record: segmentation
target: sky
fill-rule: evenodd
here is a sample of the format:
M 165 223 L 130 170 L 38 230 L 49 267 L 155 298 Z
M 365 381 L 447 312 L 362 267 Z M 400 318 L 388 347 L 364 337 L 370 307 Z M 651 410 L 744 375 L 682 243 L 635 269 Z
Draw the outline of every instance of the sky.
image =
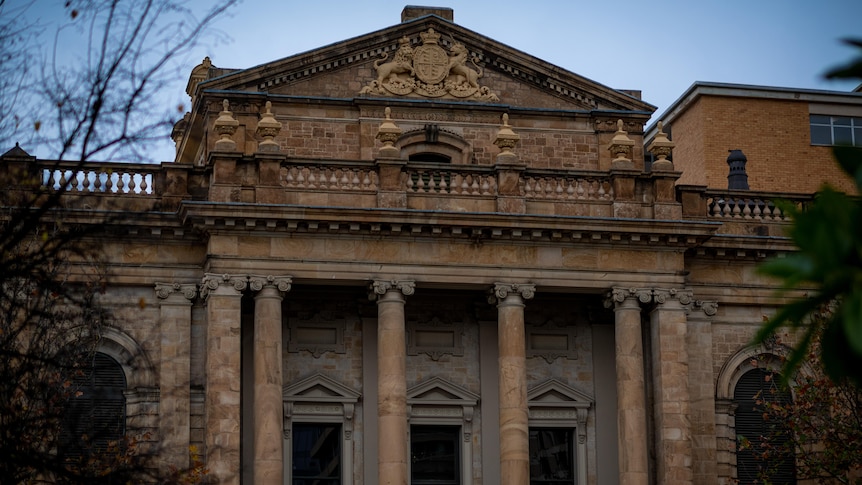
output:
M 845 91 L 850 91 L 860 83 L 827 81 L 821 75 L 830 68 L 848 62 L 859 50 L 841 43 L 841 38 L 862 38 L 862 0 L 669 0 L 665 1 L 501 0 L 373 0 L 369 1 L 323 0 L 243 0 L 210 27 L 221 35 L 197 47 L 182 61 L 188 63 L 187 73 L 207 55 L 216 67 L 249 68 L 398 24 L 403 6 L 413 4 L 453 8 L 454 23 L 611 88 L 641 90 L 643 100 L 657 107 L 653 122 L 696 81 L 720 82 Z M 172 159 L 170 140 L 153 153 L 154 162 Z M 175 99 L 182 99 L 187 77 L 177 80 Z M 191 5 L 204 11 L 212 1 L 191 0 Z

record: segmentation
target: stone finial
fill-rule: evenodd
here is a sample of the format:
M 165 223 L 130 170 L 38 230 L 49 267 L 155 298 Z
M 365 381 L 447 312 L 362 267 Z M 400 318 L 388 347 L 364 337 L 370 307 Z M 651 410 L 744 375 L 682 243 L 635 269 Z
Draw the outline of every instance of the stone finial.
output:
M 258 144 L 258 151 L 265 152 L 280 152 L 280 145 L 274 141 L 274 137 L 278 135 L 282 127 L 282 123 L 278 122 L 271 111 L 272 105 L 271 101 L 266 101 L 265 108 L 265 112 L 257 125 L 256 134 L 265 139 Z
M 509 117 L 507 112 L 502 115 L 502 124 L 497 133 L 494 143 L 501 151 L 497 158 L 499 162 L 502 159 L 509 159 L 516 160 L 517 158 L 513 150 L 520 138 L 520 136 L 512 130 L 509 124 Z
M 236 131 L 239 124 L 237 120 L 233 117 L 233 113 L 229 109 L 229 102 L 226 98 L 223 102 L 223 109 L 220 113 L 214 124 L 214 130 L 220 135 L 220 139 L 215 142 L 215 151 L 232 151 L 236 150 L 236 142 L 230 138 Z
M 615 158 L 612 162 L 612 168 L 632 168 L 632 162 L 630 158 L 634 144 L 634 141 L 629 138 L 626 131 L 623 128 L 623 122 L 621 118 L 617 122 L 617 130 L 609 145 L 608 149 Z
M 646 149 L 657 158 L 652 164 L 652 171 L 672 171 L 674 168 L 673 163 L 667 159 L 670 156 L 675 145 L 667 136 L 663 129 L 663 122 L 660 120 L 657 125 L 658 131 L 652 142 Z
M 186 92 L 194 100 L 197 85 L 206 80 L 209 74 L 209 70 L 213 67 L 209 57 L 205 57 L 201 64 L 192 69 L 189 79 L 187 83 Z
M 400 150 L 394 145 L 403 131 L 391 120 L 391 108 L 385 107 L 385 119 L 381 124 L 376 135 L 376 139 L 382 142 L 384 146 L 380 149 L 379 156 L 389 158 L 398 158 L 400 155 Z

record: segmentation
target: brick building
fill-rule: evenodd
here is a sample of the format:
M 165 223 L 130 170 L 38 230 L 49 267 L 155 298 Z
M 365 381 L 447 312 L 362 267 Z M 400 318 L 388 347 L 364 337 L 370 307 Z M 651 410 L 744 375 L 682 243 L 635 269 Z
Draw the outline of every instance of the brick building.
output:
M 217 483 L 438 484 L 672 484 L 749 482 L 736 451 L 736 417 L 741 411 L 737 389 L 753 371 L 751 357 L 781 355 L 782 347 L 751 347 L 751 336 L 779 304 L 774 284 L 753 272 L 758 261 L 793 248 L 783 236 L 784 216 L 760 191 L 812 192 L 806 182 L 779 179 L 786 170 L 761 170 L 761 159 L 775 160 L 777 150 L 764 151 L 746 128 L 725 140 L 712 138 L 722 102 L 735 118 L 759 119 L 749 100 L 747 118 L 735 99 L 702 94 L 710 86 L 696 85 L 669 116 L 674 142 L 657 132 L 646 145 L 653 158 L 645 167 L 643 127 L 655 108 L 632 94 L 598 84 L 455 24 L 452 10 L 407 7 L 398 25 L 250 69 L 218 69 L 207 59 L 193 70 L 188 85 L 193 110 L 175 126 L 176 161 L 159 166 L 93 162 L 83 167 L 30 157 L 20 148 L 3 154 L 2 167 L 31 166 L 50 190 L 69 183 L 74 222 L 88 225 L 107 209 L 127 214 L 102 226 L 108 281 L 102 300 L 117 322 L 104 336 L 101 351 L 125 372 L 126 433 L 153 432 L 165 465 L 187 466 L 189 445 L 202 449 L 211 476 Z M 743 148 L 748 156 L 752 189 L 743 200 L 721 186 L 725 171 L 699 169 L 715 156 L 723 164 L 727 148 Z M 758 124 L 776 123 L 812 157 L 823 150 L 809 144 L 807 104 L 780 99 L 789 108 Z
M 696 82 L 662 114 L 665 129 L 675 143 L 674 158 L 675 167 L 682 172 L 678 184 L 705 185 L 711 188 L 727 188 L 728 167 L 726 161 L 729 150 L 740 149 L 748 159 L 746 169 L 751 190 L 766 192 L 815 193 L 824 181 L 828 181 L 838 190 L 855 191 L 853 182 L 841 172 L 831 155 L 831 145 L 844 142 L 862 147 L 862 93 L 814 90 L 718 83 Z M 648 128 L 648 139 L 656 133 L 657 127 L 655 123 Z

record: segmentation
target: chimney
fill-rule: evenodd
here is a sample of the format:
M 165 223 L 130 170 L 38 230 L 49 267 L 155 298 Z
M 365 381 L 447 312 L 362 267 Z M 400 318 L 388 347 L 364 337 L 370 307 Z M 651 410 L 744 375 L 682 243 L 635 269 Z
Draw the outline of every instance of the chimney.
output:
M 746 169 L 747 158 L 740 149 L 732 149 L 728 151 L 730 153 L 726 160 L 730 168 L 728 176 L 728 190 L 749 190 L 748 177 Z
M 409 5 L 404 7 L 401 14 L 401 22 L 403 23 L 427 15 L 435 15 L 454 23 L 454 14 L 453 9 L 444 7 L 417 6 Z

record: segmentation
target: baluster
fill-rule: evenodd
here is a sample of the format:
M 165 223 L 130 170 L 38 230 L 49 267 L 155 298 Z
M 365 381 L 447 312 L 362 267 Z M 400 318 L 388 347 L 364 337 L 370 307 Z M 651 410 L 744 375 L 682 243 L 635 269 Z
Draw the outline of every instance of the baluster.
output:
M 461 173 L 454 173 L 450 182 L 450 192 L 453 194 L 461 194 L 461 186 L 463 177 Z
M 577 182 L 577 179 L 566 179 L 566 199 L 572 199 L 575 193 L 575 189 L 574 186 Z
M 134 172 L 130 172 L 129 175 L 128 193 L 132 194 L 137 193 L 137 184 L 135 180 L 135 179 L 138 175 L 138 174 Z
M 555 186 L 556 186 L 554 193 L 554 198 L 558 199 L 562 198 L 564 191 L 563 186 L 565 183 L 565 179 L 560 180 L 556 178 L 555 182 Z
M 442 193 L 447 193 L 449 192 L 448 187 L 448 185 L 446 181 L 447 176 L 451 178 L 451 172 L 441 172 L 440 179 L 439 188 L 440 188 L 439 192 Z
M 600 183 L 596 180 L 588 180 L 588 197 L 591 201 L 596 199 L 596 194 L 597 190 L 596 186 Z
M 437 177 L 437 173 L 432 171 L 428 173 L 428 186 L 427 191 L 430 193 L 436 193 L 437 191 L 436 181 L 435 178 Z
M 353 177 L 351 181 L 352 189 L 354 190 L 358 190 L 361 188 L 360 185 L 360 180 L 358 174 L 359 169 L 352 170 L 352 172 Z
M 483 176 L 482 179 L 482 183 L 481 187 L 482 191 L 482 195 L 489 195 L 490 193 L 490 187 L 489 180 L 487 179 L 491 178 L 487 176 Z
M 469 189 L 469 185 L 468 178 L 471 176 L 468 174 L 462 176 L 461 187 L 461 194 L 467 194 Z
M 342 189 L 348 188 L 349 182 L 349 180 L 347 176 L 347 170 L 343 169 L 340 170 L 341 174 L 341 177 L 339 181 L 339 183 Z
M 580 199 L 585 199 L 585 194 L 586 192 L 584 188 L 584 184 L 586 183 L 586 179 L 579 179 L 578 181 L 577 194 L 577 198 Z
M 285 185 L 288 187 L 293 187 L 295 182 L 295 178 L 294 175 L 295 171 L 295 167 L 288 167 L 286 171 L 285 180 Z
M 598 197 L 601 201 L 609 197 L 605 190 L 605 186 L 604 182 L 600 181 L 597 181 L 598 185 Z
M 316 187 L 316 182 L 317 180 L 315 176 L 315 172 L 319 169 L 316 167 L 308 167 L 308 170 L 307 185 L 309 189 L 315 189 Z
M 412 176 L 408 174 L 406 183 L 408 192 L 415 192 L 414 187 L 414 183 L 413 178 Z
M 143 194 L 147 194 L 152 192 L 147 190 L 151 186 L 149 186 L 147 182 L 147 177 L 152 177 L 150 176 L 152 175 L 144 173 L 146 174 L 142 174 L 141 184 L 140 186 L 142 195 Z
M 372 188 L 371 187 L 372 183 L 371 179 L 369 175 L 370 171 L 367 171 L 363 170 L 362 173 L 363 173 L 362 188 L 367 190 Z
M 552 178 L 548 178 L 546 179 L 545 188 L 545 197 L 549 199 L 552 199 L 554 194 L 554 190 L 555 180 Z
M 336 176 L 336 170 L 329 170 L 330 175 L 329 182 L 329 187 L 327 188 L 333 188 L 333 189 L 338 187 L 338 180 Z
M 758 199 L 754 201 L 753 218 L 757 220 L 762 220 L 762 209 L 761 209 L 763 202 Z
M 730 218 L 731 216 L 731 205 L 733 201 L 732 199 L 725 199 L 724 202 L 721 213 L 723 218 Z
M 750 200 L 746 200 L 741 201 L 744 205 L 742 211 L 742 215 L 744 219 L 752 219 L 751 213 L 751 209 L 750 207 L 753 202 Z
M 102 192 L 102 172 L 94 172 L 95 176 L 93 183 L 93 191 L 96 192 Z
M 479 186 L 477 178 L 477 176 L 473 174 L 471 174 L 472 183 L 471 186 L 471 195 L 479 195 Z
M 297 181 L 297 186 L 300 188 L 305 188 L 306 177 L 305 176 L 305 170 L 306 170 L 304 166 L 300 166 L 296 168 L 298 173 L 296 181 Z

